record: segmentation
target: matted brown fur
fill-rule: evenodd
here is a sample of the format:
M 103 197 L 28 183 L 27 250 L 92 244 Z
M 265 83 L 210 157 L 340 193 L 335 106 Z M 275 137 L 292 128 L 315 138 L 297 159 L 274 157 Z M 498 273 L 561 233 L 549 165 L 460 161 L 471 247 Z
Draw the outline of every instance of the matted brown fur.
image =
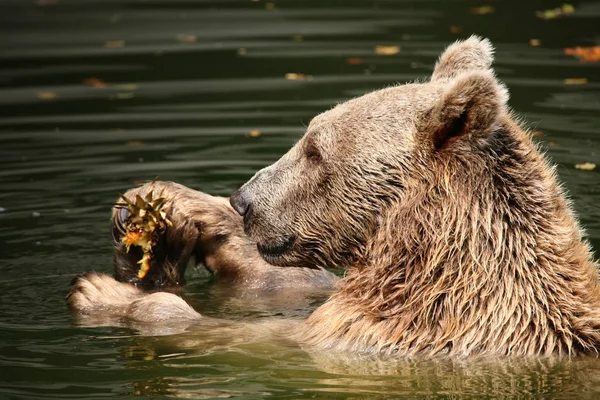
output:
M 597 354 L 600 343 L 600 298 L 597 269 L 563 192 L 557 183 L 554 171 L 541 157 L 526 133 L 506 118 L 503 122 L 504 132 L 487 154 L 468 153 L 440 159 L 441 170 L 420 170 L 420 184 L 408 184 L 402 203 L 393 204 L 380 220 L 377 234 L 368 245 L 362 265 L 352 267 L 340 290 L 310 317 L 301 339 L 313 345 L 358 350 L 370 349 L 387 352 L 436 354 L 440 352 L 463 355 L 486 353 L 510 355 L 572 355 L 591 352 Z
M 600 347 L 600 293 L 597 266 L 555 172 L 533 144 L 528 133 L 517 124 L 507 108 L 508 92 L 491 71 L 493 50 L 489 41 L 473 37 L 450 46 L 441 56 L 429 81 L 386 88 L 343 103 L 313 119 L 304 137 L 276 163 L 260 171 L 231 198 L 232 206 L 244 216 L 243 223 L 223 201 L 178 186 L 174 191 L 186 199 L 172 202 L 196 228 L 195 244 L 206 253 L 214 271 L 233 271 L 255 283 L 298 279 L 310 286 L 313 279 L 304 274 L 305 267 L 345 266 L 349 269 L 337 292 L 292 333 L 272 323 L 272 330 L 314 349 L 326 348 L 353 351 L 374 351 L 401 355 L 432 354 L 469 355 L 597 355 Z M 106 279 L 79 279 L 68 303 L 76 310 L 91 313 L 114 301 L 97 296 L 85 299 L 87 293 L 113 293 L 88 287 L 110 284 Z M 219 241 L 204 237 L 202 232 L 218 232 Z M 163 318 L 169 309 L 149 307 L 160 311 L 156 318 Z M 160 298 L 166 303 L 178 304 L 178 300 Z

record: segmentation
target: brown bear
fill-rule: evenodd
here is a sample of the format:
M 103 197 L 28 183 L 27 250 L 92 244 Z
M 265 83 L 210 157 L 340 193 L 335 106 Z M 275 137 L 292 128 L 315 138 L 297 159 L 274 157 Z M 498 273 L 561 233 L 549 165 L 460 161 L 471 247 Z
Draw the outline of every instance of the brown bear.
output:
M 243 285 L 265 289 L 292 287 L 337 287 L 335 293 L 295 330 L 294 339 L 307 346 L 355 351 L 376 351 L 402 355 L 427 354 L 563 355 L 598 354 L 600 343 L 600 294 L 597 266 L 555 172 L 507 108 L 508 93 L 492 72 L 493 49 L 488 40 L 473 37 L 448 47 L 437 62 L 430 80 L 385 88 L 341 104 L 313 119 L 302 139 L 276 163 L 260 171 L 227 201 L 170 183 L 155 183 L 167 199 L 173 227 L 168 228 L 150 286 L 182 282 L 182 273 L 192 252 L 215 274 Z M 123 316 L 142 322 L 206 320 L 176 295 L 165 293 L 149 294 L 131 284 L 135 264 L 117 247 L 117 281 L 103 274 L 88 274 L 78 279 L 67 301 L 74 310 L 92 315 Z M 322 267 L 347 267 L 346 276 L 338 283 Z M 125 216 L 114 210 L 112 219 L 117 227 Z M 147 186 L 128 192 L 127 197 L 150 190 Z

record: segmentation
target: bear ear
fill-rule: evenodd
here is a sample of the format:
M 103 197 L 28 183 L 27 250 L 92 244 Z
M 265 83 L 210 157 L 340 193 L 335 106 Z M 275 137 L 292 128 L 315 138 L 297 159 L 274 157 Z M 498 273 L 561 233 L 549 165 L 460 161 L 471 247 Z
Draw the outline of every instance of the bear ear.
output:
M 448 46 L 439 59 L 435 66 L 432 74 L 431 81 L 438 81 L 449 80 L 469 70 L 490 70 L 493 59 L 494 48 L 489 40 L 474 35 L 464 41 L 458 41 Z
M 465 73 L 457 77 L 447 84 L 441 97 L 428 112 L 428 117 L 420 130 L 431 137 L 432 146 L 437 150 L 447 147 L 454 139 L 467 135 L 473 137 L 485 137 L 497 128 L 500 117 L 506 112 L 506 106 L 508 99 L 508 91 L 495 77 L 492 72 L 488 71 L 473 71 Z

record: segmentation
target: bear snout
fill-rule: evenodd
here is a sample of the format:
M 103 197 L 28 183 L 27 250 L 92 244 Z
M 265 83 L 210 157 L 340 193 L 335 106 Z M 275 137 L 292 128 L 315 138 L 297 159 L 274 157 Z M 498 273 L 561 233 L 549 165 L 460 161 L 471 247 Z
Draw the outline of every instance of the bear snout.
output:
M 239 189 L 231 195 L 230 199 L 230 203 L 232 207 L 240 216 L 244 217 L 249 213 L 252 203 L 249 195 L 245 190 Z

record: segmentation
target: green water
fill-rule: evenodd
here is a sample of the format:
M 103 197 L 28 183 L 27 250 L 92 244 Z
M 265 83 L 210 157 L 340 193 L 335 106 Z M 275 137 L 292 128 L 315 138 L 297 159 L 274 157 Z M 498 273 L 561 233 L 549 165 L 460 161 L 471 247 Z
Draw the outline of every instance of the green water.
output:
M 67 312 L 64 300 L 72 276 L 83 271 L 112 271 L 108 216 L 116 194 L 153 177 L 176 181 L 213 194 L 228 195 L 260 168 L 276 160 L 299 138 L 311 117 L 340 101 L 383 86 L 427 76 L 442 47 L 474 32 L 490 38 L 497 47 L 497 72 L 510 88 L 514 110 L 544 136 L 536 139 L 556 164 L 597 254 L 600 247 L 600 171 L 575 170 L 574 164 L 600 161 L 600 63 L 584 63 L 563 53 L 563 47 L 600 45 L 600 3 L 574 2 L 576 14 L 549 22 L 534 17 L 534 11 L 561 5 L 551 1 L 408 1 L 274 0 L 272 10 L 264 1 L 218 0 L 57 0 L 1 0 L 0 9 L 0 398 L 112 398 L 116 397 L 255 398 L 500 398 L 597 398 L 600 394 L 600 360 L 391 360 L 348 354 L 310 353 L 296 347 L 265 340 L 241 331 L 211 332 L 203 330 L 164 336 L 130 327 L 84 327 Z M 303 317 L 322 302 L 322 298 L 267 297 L 232 291 L 192 268 L 183 295 L 203 314 L 230 319 L 254 321 L 272 317 Z M 375 45 L 400 45 L 400 53 L 390 56 L 374 55 Z M 470 7 L 494 5 L 494 14 L 473 16 Z M 565 78 L 587 78 L 585 85 L 565 85 Z M 303 73 L 304 80 L 285 80 L 286 73 Z M 541 40 L 541 47 L 529 46 L 533 38 Z M 260 137 L 249 137 L 249 131 L 259 129 Z

